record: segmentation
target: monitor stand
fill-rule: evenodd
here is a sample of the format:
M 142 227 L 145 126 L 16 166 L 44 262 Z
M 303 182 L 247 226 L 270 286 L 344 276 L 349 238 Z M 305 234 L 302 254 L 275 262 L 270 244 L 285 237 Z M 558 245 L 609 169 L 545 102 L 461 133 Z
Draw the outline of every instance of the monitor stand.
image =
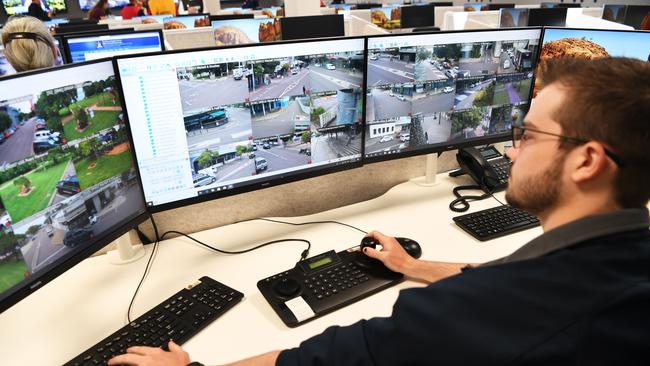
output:
M 423 176 L 414 178 L 409 181 L 419 186 L 426 187 L 431 187 L 435 186 L 439 184 L 439 182 L 436 182 L 437 169 L 438 165 L 438 154 L 426 154 L 425 171 L 425 175 Z
M 128 232 L 118 238 L 115 242 L 117 246 L 117 250 L 112 250 L 107 253 L 107 257 L 110 264 L 125 264 L 137 261 L 144 256 L 145 252 L 143 245 L 141 244 L 132 245 Z

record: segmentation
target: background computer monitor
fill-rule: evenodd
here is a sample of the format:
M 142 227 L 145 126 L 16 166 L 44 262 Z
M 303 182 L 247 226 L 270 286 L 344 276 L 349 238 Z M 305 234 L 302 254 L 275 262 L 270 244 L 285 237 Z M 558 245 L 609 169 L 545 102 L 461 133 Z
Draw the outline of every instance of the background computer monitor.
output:
M 271 42 L 280 40 L 282 36 L 280 29 L 280 19 L 259 18 L 257 19 L 238 19 L 213 21 L 212 24 L 215 42 L 217 46 L 246 44 Z
M 625 20 L 626 5 L 605 4 L 603 8 L 603 12 L 602 19 L 622 24 L 624 24 Z
M 253 13 L 248 13 L 246 14 L 228 14 L 214 15 L 210 15 L 209 20 L 210 18 L 210 22 L 215 21 L 225 20 L 244 19 L 251 19 L 255 18 Z
M 280 184 L 295 180 L 359 166 L 361 161 L 363 104 L 364 38 L 347 38 L 335 40 L 317 40 L 263 44 L 192 51 L 171 51 L 160 55 L 116 58 L 116 63 L 125 95 L 126 109 L 134 137 L 134 146 L 147 202 L 152 212 L 205 200 Z
M 5 141 L 0 146 L 0 159 L 3 163 L 0 181 L 0 311 L 4 310 L 141 222 L 146 218 L 144 201 L 130 147 L 128 128 L 121 111 L 120 92 L 115 79 L 111 60 L 84 64 L 70 65 L 17 74 L 0 79 L 0 127 Z
M 524 27 L 528 26 L 529 8 L 500 8 L 499 28 L 503 28 Z
M 357 3 L 356 5 L 356 9 L 362 10 L 366 10 L 374 8 L 379 8 L 383 6 L 383 4 L 381 3 Z
M 425 27 L 434 26 L 435 14 L 435 5 L 428 5 L 406 6 L 401 7 L 401 28 L 408 28 Z
M 580 8 L 582 4 L 578 3 L 567 3 L 547 2 L 543 2 L 540 4 L 540 8 Z
M 96 59 L 112 57 L 118 55 L 123 55 L 163 51 L 164 49 L 164 42 L 162 30 L 153 30 L 149 31 L 125 32 L 109 32 L 67 36 L 63 36 L 64 42 L 65 56 L 68 61 L 72 63 L 82 62 Z
M 99 0 L 79 0 L 79 5 L 81 10 L 88 10 L 95 6 L 98 1 Z M 129 0 L 108 0 L 109 8 L 120 8 L 129 4 Z
M 345 36 L 344 21 L 344 16 L 340 14 L 335 14 L 331 15 L 310 16 L 288 17 L 280 18 L 281 30 L 283 40 L 292 40 L 316 38 Z
M 174 29 L 189 29 L 201 27 L 210 27 L 210 23 L 209 14 L 189 14 L 187 15 L 169 16 L 163 19 L 163 26 L 165 30 Z
M 108 24 L 81 24 L 61 23 L 63 24 L 58 24 L 54 30 L 55 34 L 60 35 L 66 35 L 76 33 L 106 31 L 110 30 Z
M 382 28 L 387 29 L 394 29 L 401 28 L 401 5 L 386 5 L 379 7 L 370 9 L 371 13 L 371 22 L 376 25 Z
M 16 72 L 14 68 L 12 66 L 8 61 L 4 54 L 4 48 L 1 42 L 0 43 L 0 77 L 8 75 L 15 74 Z
M 484 4 L 482 9 L 485 10 L 491 11 L 498 10 L 506 8 L 514 8 L 516 4 L 512 3 L 504 3 L 502 4 Z
M 482 7 L 483 5 L 479 3 L 466 3 L 464 4 L 463 5 L 464 11 L 471 11 L 469 12 L 477 11 L 477 12 L 482 10 Z
M 6 12 L 9 16 L 16 14 L 26 14 L 31 3 L 31 0 L 2 0 L 3 5 Z M 63 13 L 67 12 L 66 4 L 64 0 L 41 0 L 41 8 L 45 11 L 54 10 L 58 13 Z
M 628 5 L 626 11 L 624 24 L 632 27 L 638 30 L 650 30 L 650 5 Z
M 538 51 L 541 29 L 531 29 L 451 32 L 368 37 L 368 52 L 364 162 L 373 162 L 494 142 L 508 140 L 512 123 L 520 123 L 528 109 L 534 68 Z
M 528 15 L 528 26 L 553 26 L 562 27 L 566 25 L 567 8 L 530 8 Z

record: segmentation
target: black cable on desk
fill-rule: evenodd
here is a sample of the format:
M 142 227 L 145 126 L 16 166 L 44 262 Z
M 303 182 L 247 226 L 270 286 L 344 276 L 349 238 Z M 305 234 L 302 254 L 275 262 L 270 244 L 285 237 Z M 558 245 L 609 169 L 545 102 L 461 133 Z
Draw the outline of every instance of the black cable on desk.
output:
M 285 239 L 280 239 L 267 242 L 258 245 L 251 248 L 246 249 L 237 251 L 229 251 L 216 248 L 197 239 L 187 234 L 175 230 L 171 230 L 166 232 L 161 236 L 161 240 L 164 240 L 165 236 L 169 234 L 177 234 L 185 237 L 209 249 L 219 253 L 226 254 L 241 254 L 253 251 L 269 245 L 285 242 L 304 242 L 309 246 L 302 252 L 299 260 L 305 259 L 309 253 L 311 246 L 310 241 L 305 239 L 297 239 L 293 238 Z
M 154 246 L 145 267 L 145 270 L 138 284 L 130 302 L 127 311 L 127 319 L 130 324 L 131 322 L 130 313 L 136 297 L 138 293 L 140 288 L 144 281 L 151 267 L 154 256 L 157 251 L 158 245 L 160 240 L 158 231 L 157 226 L 153 217 L 153 215 L 150 215 L 150 219 L 152 223 L 154 230 L 156 241 L 154 242 Z
M 295 223 L 272 219 L 264 218 L 257 218 L 255 219 L 241 221 L 239 222 L 244 222 L 248 221 L 259 220 L 271 222 L 297 226 L 316 224 L 328 224 L 326 223 L 336 224 L 348 227 L 361 232 L 364 234 L 368 234 L 368 232 L 351 225 L 344 223 L 332 220 L 314 221 L 298 223 Z
M 452 201 L 449 205 L 449 210 L 456 212 L 464 212 L 468 210 L 470 206 L 469 200 L 475 201 L 484 199 L 490 197 L 493 193 L 485 193 L 481 195 L 468 195 L 464 196 L 460 194 L 460 190 L 481 190 L 481 187 L 477 185 L 467 185 L 463 186 L 458 186 L 453 189 L 453 193 L 457 198 Z

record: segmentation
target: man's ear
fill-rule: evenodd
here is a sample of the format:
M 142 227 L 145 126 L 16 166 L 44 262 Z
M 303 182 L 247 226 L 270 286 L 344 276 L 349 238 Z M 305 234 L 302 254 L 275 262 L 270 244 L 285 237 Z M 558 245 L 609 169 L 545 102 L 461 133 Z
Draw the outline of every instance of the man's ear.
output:
M 571 179 L 577 183 L 586 182 L 595 179 L 612 168 L 611 164 L 613 164 L 606 155 L 604 146 L 600 142 L 590 141 L 578 147 L 572 152 L 571 163 Z

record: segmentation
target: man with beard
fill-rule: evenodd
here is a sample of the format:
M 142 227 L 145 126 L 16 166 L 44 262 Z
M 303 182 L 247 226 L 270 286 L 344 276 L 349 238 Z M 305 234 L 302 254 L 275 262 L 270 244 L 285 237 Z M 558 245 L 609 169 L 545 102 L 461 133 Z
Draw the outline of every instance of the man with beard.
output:
M 513 148 L 507 152 L 513 162 L 506 198 L 510 204 L 537 215 L 545 232 L 508 256 L 482 265 L 434 262 L 412 259 L 394 239 L 377 232 L 369 234 L 382 244 L 381 251 L 366 248 L 366 255 L 381 260 L 386 266 L 411 278 L 432 282 L 428 287 L 402 290 L 390 317 L 365 320 L 344 327 L 334 326 L 288 350 L 271 352 L 235 363 L 241 365 L 566 365 L 650 364 L 650 220 L 646 206 L 650 197 L 650 64 L 637 60 L 618 58 L 591 60 L 565 58 L 543 62 L 539 75 L 542 87 L 522 125 L 513 127 Z M 186 365 L 190 358 L 180 347 L 170 342 L 170 352 L 144 347 L 131 347 L 128 354 L 116 357 L 108 364 L 165 365 Z

